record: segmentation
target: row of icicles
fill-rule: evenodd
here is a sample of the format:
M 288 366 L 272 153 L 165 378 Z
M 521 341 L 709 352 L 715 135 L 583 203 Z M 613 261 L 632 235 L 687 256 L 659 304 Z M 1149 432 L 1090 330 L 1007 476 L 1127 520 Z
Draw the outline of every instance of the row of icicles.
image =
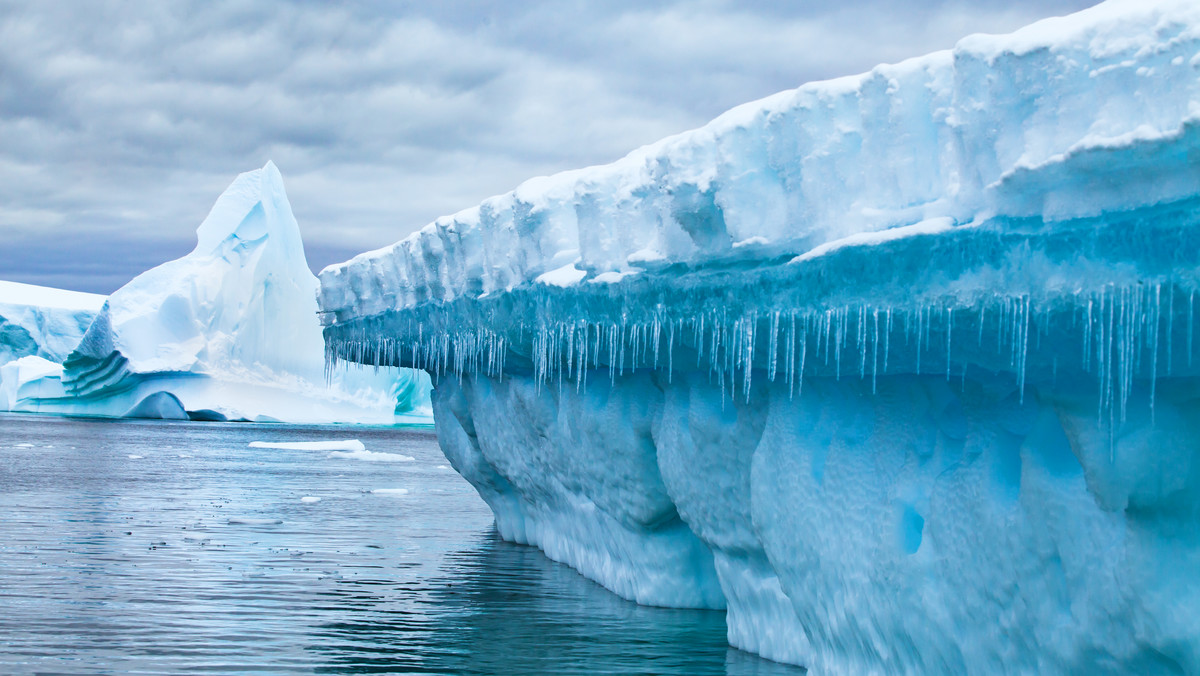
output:
M 973 306 L 927 305 L 912 309 L 864 304 L 834 308 L 777 310 L 731 316 L 721 309 L 686 318 L 665 318 L 661 308 L 645 321 L 597 322 L 581 319 L 519 328 L 516 340 L 529 345 L 534 377 L 539 386 L 553 382 L 561 388 L 572 382 L 577 390 L 585 385 L 590 372 L 607 366 L 609 382 L 633 369 L 665 369 L 668 378 L 678 368 L 704 368 L 724 392 L 749 398 L 756 371 L 773 383 L 782 378 L 791 396 L 800 396 L 806 371 L 815 360 L 834 369 L 834 377 L 870 378 L 874 393 L 878 375 L 889 372 L 894 336 L 916 352 L 912 373 L 944 372 L 946 379 L 966 378 L 967 362 L 954 363 L 955 341 L 974 339 L 980 349 L 987 337 L 993 338 L 998 354 L 1008 360 L 1023 401 L 1030 341 L 1035 349 L 1050 329 L 1051 306 L 1035 308 L 1029 295 L 999 297 Z M 1135 375 L 1148 366 L 1151 411 L 1160 371 L 1169 376 L 1176 364 L 1174 338 L 1177 313 L 1186 313 L 1186 366 L 1192 363 L 1195 292 L 1167 285 L 1110 286 L 1072 296 L 1071 323 L 1081 334 L 1080 368 L 1097 376 L 1100 392 L 1098 412 L 1101 422 L 1124 421 Z M 370 335 L 327 340 L 326 361 L 328 374 L 341 361 L 374 366 L 400 364 L 428 371 L 434 378 L 475 374 L 504 378 L 506 356 L 514 348 L 504 334 L 484 328 L 429 334 L 417 323 L 407 339 Z M 685 343 L 694 353 L 695 364 L 677 363 L 677 352 Z M 765 329 L 766 356 L 755 354 Z M 975 323 L 975 337 L 954 327 Z

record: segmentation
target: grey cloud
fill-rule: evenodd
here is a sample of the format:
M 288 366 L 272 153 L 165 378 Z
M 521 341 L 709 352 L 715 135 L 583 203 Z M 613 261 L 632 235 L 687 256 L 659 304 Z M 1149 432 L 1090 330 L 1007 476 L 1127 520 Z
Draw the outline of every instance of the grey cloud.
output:
M 452 213 L 537 175 L 613 160 L 636 147 L 703 123 L 729 107 L 816 79 L 847 74 L 951 45 L 969 31 L 1005 32 L 1044 15 L 1065 13 L 1088 4 L 1074 0 L 958 1 L 903 5 L 875 0 L 795 3 L 760 0 L 680 2 L 549 0 L 528 3 L 319 1 L 41 2 L 0 1 L 0 277 L 108 292 L 148 267 L 190 250 L 195 228 L 232 177 L 274 159 L 283 172 L 314 268 L 394 241 L 444 213 Z

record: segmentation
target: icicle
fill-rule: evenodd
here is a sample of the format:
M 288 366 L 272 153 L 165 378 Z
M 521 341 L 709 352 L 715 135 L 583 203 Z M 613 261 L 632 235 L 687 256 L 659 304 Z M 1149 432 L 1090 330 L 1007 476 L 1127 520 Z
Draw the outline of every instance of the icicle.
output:
M 1023 406 L 1024 400 L 1024 394 L 1026 378 L 1026 365 L 1028 349 L 1028 343 L 1030 299 L 1028 295 L 1023 298 L 1024 305 L 1021 313 L 1022 317 L 1021 322 L 1022 326 L 1021 333 L 1020 361 L 1019 366 L 1019 403 Z
M 1189 290 L 1188 308 L 1187 331 L 1187 364 L 1190 368 L 1192 364 L 1193 333 L 1194 321 L 1194 304 L 1195 290 Z
M 803 380 L 805 366 L 807 342 L 807 330 L 800 336 L 800 360 L 797 375 L 797 388 L 796 397 L 802 396 Z
M 777 338 L 780 314 L 778 310 L 771 311 L 768 342 L 768 382 L 774 382 L 776 374 L 777 362 Z
M 1084 328 L 1083 345 L 1083 361 L 1082 368 L 1086 371 L 1090 370 L 1089 360 L 1090 360 L 1093 314 L 1093 310 L 1094 298 L 1089 298 L 1087 304 L 1087 310 Z
M 745 346 L 744 347 L 744 400 L 749 403 L 751 388 L 751 381 L 753 369 L 753 358 L 755 343 L 755 331 L 757 323 L 757 318 L 755 314 L 750 314 L 745 320 L 747 324 L 744 333 Z
M 844 308 L 834 313 L 837 321 L 834 333 L 835 339 L 834 349 L 835 371 L 836 380 L 840 380 L 841 368 L 841 355 L 846 331 L 845 310 Z
M 953 323 L 953 307 L 946 307 L 947 319 L 946 354 L 946 381 L 950 383 L 951 369 L 951 347 Z
M 1166 341 L 1167 357 L 1166 376 L 1171 377 L 1173 368 L 1173 335 L 1174 305 L 1175 287 L 1173 283 L 1168 289 L 1168 295 L 1167 334 Z
M 618 374 L 622 376 L 624 372 L 626 345 L 627 344 L 626 333 L 627 329 L 626 324 L 626 320 L 623 316 L 619 331 L 619 338 L 618 357 L 619 369 Z
M 673 351 L 675 331 L 675 322 L 670 322 L 668 328 L 667 355 L 667 371 L 668 383 L 671 382 L 673 375 Z
M 886 311 L 886 327 L 884 337 L 884 365 L 883 367 L 885 374 L 888 370 L 890 346 L 890 336 L 892 332 L 893 311 L 891 307 L 889 306 Z
M 660 315 L 656 312 L 653 322 L 652 332 L 653 352 L 653 369 L 657 371 L 659 363 L 660 337 L 661 331 Z
M 859 366 L 860 376 L 860 380 L 865 379 L 866 355 L 866 305 L 859 306 L 856 336 L 860 355 L 860 362 Z
M 872 341 L 872 394 L 877 394 L 877 388 L 878 363 L 879 339 L 879 311 L 877 308 L 872 311 L 873 318 L 874 334 Z
M 1156 284 L 1154 288 L 1154 306 L 1150 313 L 1152 350 L 1150 372 L 1150 402 L 1151 422 L 1153 426 L 1155 419 L 1155 404 L 1158 358 L 1159 326 L 1160 321 L 1161 284 Z M 1168 353 L 1168 364 L 1169 362 L 1169 351 Z
M 792 388 L 795 378 L 795 373 L 794 368 L 795 364 L 796 318 L 794 313 L 790 313 L 790 320 L 786 340 L 786 353 L 785 364 L 786 380 L 789 387 L 789 399 L 791 398 Z
M 916 358 L 915 371 L 918 376 L 921 373 L 922 339 L 923 334 L 924 312 L 924 308 L 919 308 L 917 311 L 916 338 Z

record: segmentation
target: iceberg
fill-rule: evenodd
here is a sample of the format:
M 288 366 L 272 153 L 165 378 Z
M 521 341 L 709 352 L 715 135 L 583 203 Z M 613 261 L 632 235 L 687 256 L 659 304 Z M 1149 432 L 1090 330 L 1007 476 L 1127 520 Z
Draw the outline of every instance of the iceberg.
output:
M 79 342 L 88 328 L 99 313 L 105 301 L 105 296 L 0 280 L 0 365 L 25 357 L 37 357 L 53 362 L 61 362 Z
M 103 306 L 106 296 L 0 280 L 0 411 L 23 408 L 19 402 L 63 395 L 58 383 L 61 372 L 61 362 L 78 343 Z
M 391 423 L 397 411 L 418 418 L 427 407 L 428 377 L 409 369 L 326 369 L 315 295 L 318 283 L 307 265 L 299 232 L 277 168 L 270 162 L 261 169 L 241 174 L 218 200 L 197 231 L 197 244 L 192 253 L 143 273 L 93 308 L 85 332 L 78 329 L 84 314 L 71 315 L 80 323 L 46 328 L 43 353 L 50 358 L 63 360 L 62 366 L 32 361 L 35 354 L 4 368 L 5 407 L 12 410 L 82 415 L 173 419 Z
M 1200 362 L 1195 339 L 1200 240 L 1200 5 L 1189 0 L 1114 0 L 1070 16 L 1041 21 L 1008 36 L 967 36 L 952 49 L 836 80 L 811 84 L 733 109 L 706 126 L 640 149 L 615 163 L 538 179 L 321 273 L 320 301 L 328 361 L 417 367 L 431 373 L 437 433 L 446 457 L 492 507 L 502 537 L 536 546 L 625 598 L 657 606 L 726 607 L 731 645 L 822 674 L 1200 673 Z

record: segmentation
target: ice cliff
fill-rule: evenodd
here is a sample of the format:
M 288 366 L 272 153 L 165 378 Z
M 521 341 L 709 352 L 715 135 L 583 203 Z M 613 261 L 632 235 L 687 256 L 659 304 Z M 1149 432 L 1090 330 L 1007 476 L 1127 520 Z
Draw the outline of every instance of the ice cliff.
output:
M 197 245 L 190 254 L 147 271 L 96 305 L 90 314 L 77 313 L 44 328 L 41 352 L 52 360 L 65 360 L 61 369 L 50 362 L 31 362 L 29 358 L 4 366 L 5 409 L 85 415 L 217 420 L 273 420 L 297 422 L 392 422 L 395 412 L 420 416 L 428 387 L 428 377 L 409 370 L 326 369 L 315 295 L 318 284 L 307 265 L 298 228 L 276 167 L 270 163 L 261 169 L 240 175 L 218 200 L 197 231 Z M 16 294 L 36 303 L 44 294 Z M 44 316 L 49 310 L 38 309 L 34 316 Z
M 616 163 L 528 181 L 512 192 L 433 223 L 403 241 L 322 271 L 320 298 L 329 361 L 414 366 L 432 373 L 439 438 L 446 455 L 491 506 L 503 537 L 532 544 L 630 600 L 668 606 L 727 607 L 730 644 L 822 674 L 1200 673 L 1200 370 L 1195 321 L 1200 255 L 1200 5 L 1190 0 L 1112 1 L 1003 36 L 970 36 L 950 50 L 784 93 L 734 109 L 705 127 L 638 150 Z
M 0 365 L 24 357 L 34 356 L 60 363 L 78 343 L 103 306 L 105 299 L 102 295 L 77 292 L 0 280 Z
M 0 281 L 0 412 L 18 407 L 21 400 L 35 390 L 42 391 L 34 382 L 57 378 L 61 372 L 60 363 L 78 343 L 105 303 L 105 296 L 5 281 Z

